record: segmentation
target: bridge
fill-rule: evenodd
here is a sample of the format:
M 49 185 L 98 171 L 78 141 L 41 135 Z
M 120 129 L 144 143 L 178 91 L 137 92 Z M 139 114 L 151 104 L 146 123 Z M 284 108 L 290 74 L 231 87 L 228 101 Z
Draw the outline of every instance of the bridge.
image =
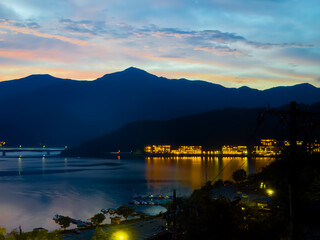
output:
M 24 151 L 37 152 L 47 152 L 48 155 L 50 155 L 50 152 L 55 151 L 63 151 L 67 149 L 66 147 L 23 147 L 0 147 L 0 152 L 2 152 L 2 156 L 6 156 L 6 152 L 20 152 Z

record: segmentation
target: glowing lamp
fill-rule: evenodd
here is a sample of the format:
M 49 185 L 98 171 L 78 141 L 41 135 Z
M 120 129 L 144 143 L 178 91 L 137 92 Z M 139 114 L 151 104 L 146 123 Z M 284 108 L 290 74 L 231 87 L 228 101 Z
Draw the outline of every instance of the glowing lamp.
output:
M 119 232 L 114 233 L 114 238 L 112 239 L 119 240 L 129 240 L 129 238 L 128 234 L 122 231 L 117 231 Z
M 267 189 L 267 193 L 270 197 L 271 196 L 274 194 L 274 190 L 270 189 Z

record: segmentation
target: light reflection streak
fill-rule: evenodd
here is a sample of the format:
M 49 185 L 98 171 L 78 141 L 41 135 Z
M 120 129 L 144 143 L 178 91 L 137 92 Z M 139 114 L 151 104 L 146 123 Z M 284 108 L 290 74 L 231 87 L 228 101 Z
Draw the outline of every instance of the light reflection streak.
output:
M 202 157 L 198 156 L 186 157 L 187 156 L 179 157 L 176 156 L 172 157 L 146 157 L 146 176 L 148 184 L 151 188 L 152 185 L 156 187 L 160 184 L 159 181 L 169 179 L 174 179 L 182 182 L 182 184 L 188 185 L 192 190 L 199 188 L 207 181 L 215 181 L 219 179 L 226 180 L 233 180 L 232 177 L 233 172 L 239 169 L 244 169 L 249 174 L 261 171 L 263 166 L 273 161 L 274 159 L 267 157 L 265 158 L 253 159 L 246 157 Z
M 18 172 L 19 176 L 21 176 L 22 162 L 21 155 L 18 159 Z
M 46 164 L 46 159 L 44 155 L 42 158 L 42 173 L 45 174 Z

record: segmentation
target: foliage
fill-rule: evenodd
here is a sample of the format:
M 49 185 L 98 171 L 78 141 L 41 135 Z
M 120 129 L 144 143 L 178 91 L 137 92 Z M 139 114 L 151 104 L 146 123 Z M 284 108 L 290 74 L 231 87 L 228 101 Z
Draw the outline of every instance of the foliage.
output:
M 92 218 L 92 222 L 96 225 L 98 225 L 102 223 L 106 218 L 103 213 L 97 213 L 99 214 L 95 214 Z
M 135 209 L 129 206 L 127 206 L 124 204 L 122 205 L 117 209 L 117 213 L 120 215 L 122 215 L 127 221 L 127 219 L 129 215 L 133 215 L 135 211 Z
M 224 183 L 222 179 L 218 179 L 220 180 L 215 181 L 213 185 L 214 188 L 219 188 L 224 186 Z
M 207 182 L 202 188 L 194 191 L 189 198 L 177 198 L 176 204 L 178 211 L 174 211 L 171 204 L 166 215 L 166 219 L 169 226 L 173 227 L 173 220 L 176 219 L 178 239 L 184 240 L 195 239 L 208 239 L 209 235 L 213 239 L 244 239 L 251 240 L 259 238 L 260 239 L 280 239 L 285 232 L 286 228 L 285 221 L 283 221 L 283 214 L 279 209 L 279 205 L 275 204 L 270 206 L 271 210 L 267 212 L 262 212 L 258 207 L 247 204 L 242 204 L 236 201 L 229 201 L 222 197 L 214 199 L 211 194 L 215 184 L 211 185 L 211 182 Z
M 144 212 L 140 212 L 142 213 L 139 213 L 140 217 L 140 219 L 145 219 L 146 215 Z
M 48 230 L 42 229 L 44 230 L 35 230 L 31 232 L 18 234 L 17 232 L 13 232 L 8 236 L 4 239 L 9 240 L 63 240 L 63 238 L 59 233 L 55 232 L 48 233 Z
M 93 240 L 105 240 L 109 239 L 109 234 L 103 231 L 102 228 L 98 227 L 97 227 L 95 231 L 94 236 L 90 239 Z
M 4 238 L 5 233 L 6 235 L 6 228 L 4 228 L 0 226 L 0 240 L 3 240 Z
M 61 227 L 65 229 L 70 226 L 71 222 L 70 218 L 68 216 L 66 217 L 62 216 L 64 217 L 60 217 L 57 221 L 57 222 Z
M 239 183 L 245 181 L 247 178 L 247 174 L 245 170 L 243 169 L 239 169 L 237 170 L 232 174 L 232 178 L 237 182 Z

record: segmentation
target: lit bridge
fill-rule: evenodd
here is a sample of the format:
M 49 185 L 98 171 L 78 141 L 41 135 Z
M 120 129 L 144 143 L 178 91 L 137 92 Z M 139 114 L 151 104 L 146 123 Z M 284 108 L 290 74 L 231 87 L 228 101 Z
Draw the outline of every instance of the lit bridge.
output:
M 0 147 L 0 152 L 2 152 L 2 156 L 6 156 L 6 152 L 22 152 L 26 151 L 33 152 L 47 152 L 48 155 L 50 155 L 50 152 L 57 151 L 63 151 L 67 149 L 66 147 L 31 147 L 12 147 Z

